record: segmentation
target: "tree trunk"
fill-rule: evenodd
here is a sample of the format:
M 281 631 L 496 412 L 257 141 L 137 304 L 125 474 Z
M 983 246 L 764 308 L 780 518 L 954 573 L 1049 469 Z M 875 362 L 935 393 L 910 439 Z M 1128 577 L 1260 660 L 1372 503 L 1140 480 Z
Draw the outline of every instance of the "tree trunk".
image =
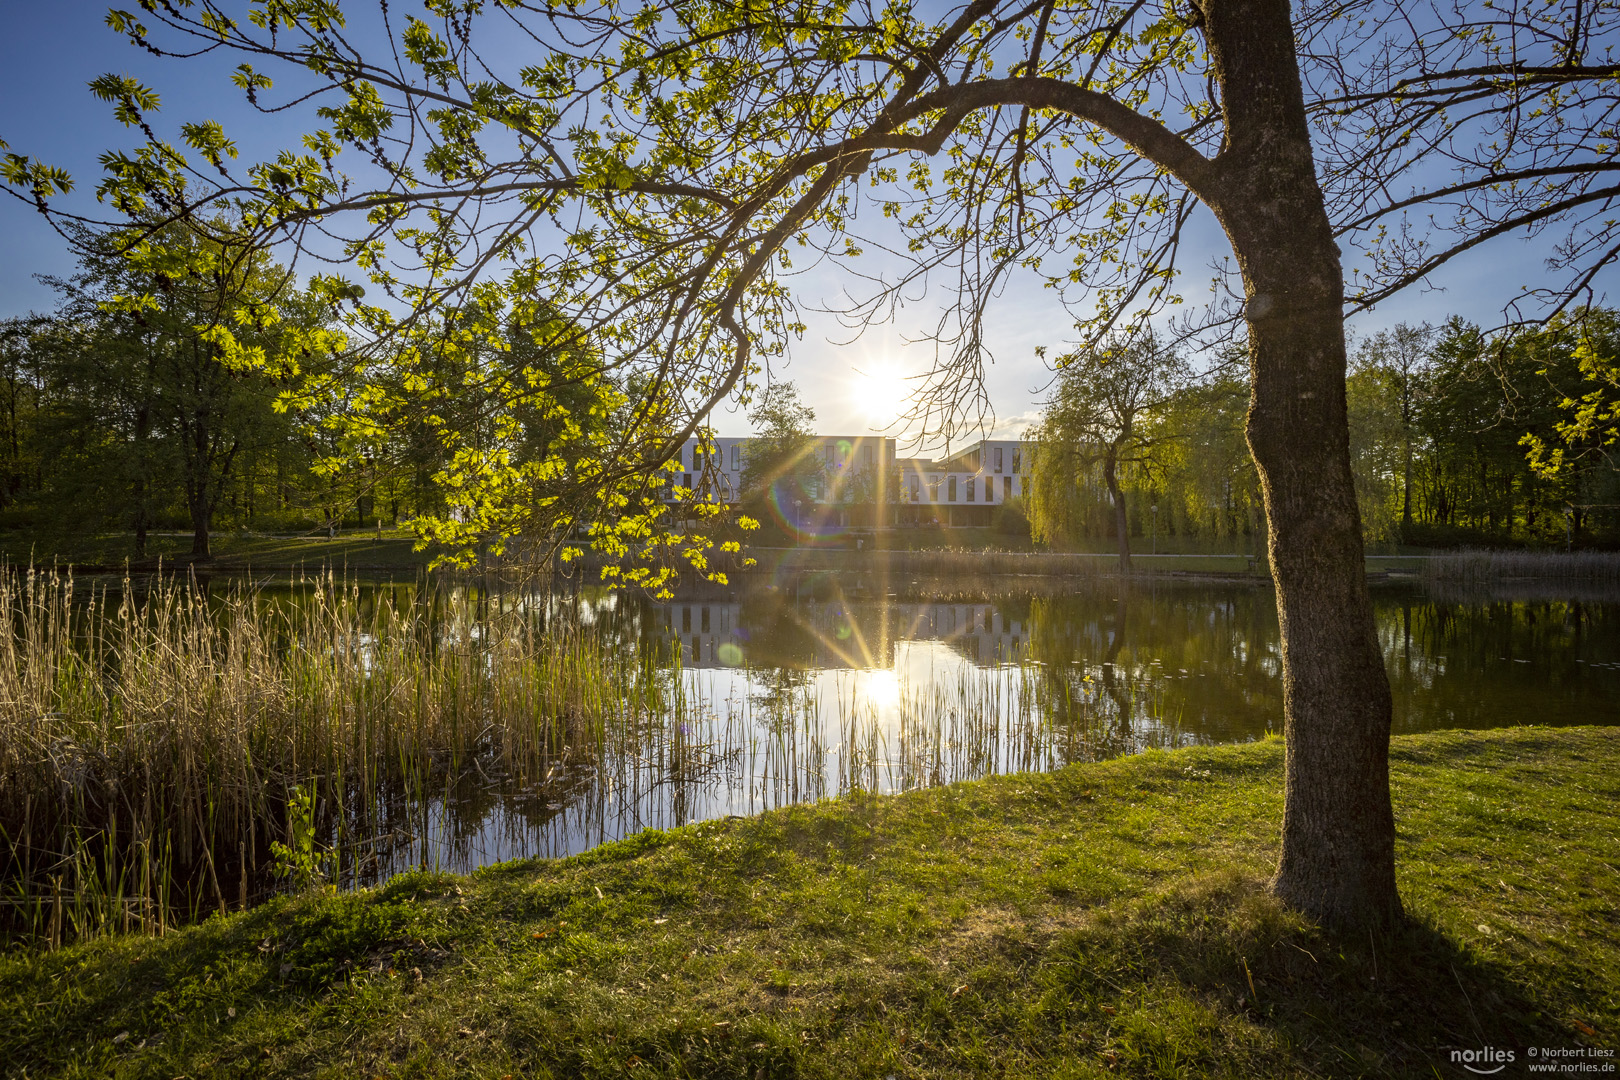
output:
M 1252 383 L 1246 433 L 1262 483 L 1282 642 L 1286 768 L 1282 851 L 1272 888 L 1284 901 L 1325 925 L 1355 927 L 1390 923 L 1402 914 L 1394 873 L 1394 827 L 1388 780 L 1391 696 L 1366 584 L 1362 538 L 1349 456 L 1340 260 L 1315 174 L 1287 0 L 1206 0 L 1207 30 L 1226 113 L 1229 144 L 1222 154 L 1214 209 L 1233 245 L 1245 283 Z
M 148 510 L 150 465 L 147 446 L 150 426 L 150 410 L 144 404 L 136 409 L 134 440 L 135 475 L 133 479 L 135 551 L 137 558 L 145 558 L 148 542 L 149 516 Z
M 1413 464 L 1413 451 L 1409 429 L 1405 437 L 1404 452 L 1402 509 L 1401 540 L 1405 543 L 1410 543 L 1412 523 L 1412 508 L 1411 491 Z
M 1128 523 L 1125 500 L 1117 479 L 1117 446 L 1111 444 L 1103 457 L 1103 476 L 1114 507 L 1120 574 L 1128 574 L 1131 569 Z
M 211 432 L 207 416 L 199 410 L 192 418 L 189 452 L 185 459 L 186 475 L 185 479 L 186 499 L 193 532 L 192 557 L 204 560 L 211 558 L 210 543 L 211 512 L 213 501 L 210 497 L 209 468 L 211 453 Z
M 207 495 L 205 491 L 201 493 L 188 493 L 188 506 L 193 532 L 192 556 L 199 559 L 211 559 L 210 542 L 210 516 Z

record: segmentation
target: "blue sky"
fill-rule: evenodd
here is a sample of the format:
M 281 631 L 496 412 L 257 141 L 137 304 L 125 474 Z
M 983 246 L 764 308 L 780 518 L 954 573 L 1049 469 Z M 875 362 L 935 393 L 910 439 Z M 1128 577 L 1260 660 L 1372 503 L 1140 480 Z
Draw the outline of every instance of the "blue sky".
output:
M 91 207 L 98 174 L 97 157 L 104 149 L 130 147 L 136 142 L 88 92 L 87 82 L 106 71 L 133 75 L 157 90 L 163 98 L 160 128 L 169 133 L 183 120 L 218 119 L 242 145 L 244 158 L 296 143 L 304 127 L 293 113 L 271 119 L 249 110 L 227 78 L 235 60 L 160 61 L 130 46 L 103 25 L 107 4 L 93 0 L 57 0 L 51 3 L 0 0 L 6 34 L 0 37 L 0 136 L 16 151 L 67 168 L 77 183 L 76 204 Z M 881 424 L 892 396 L 879 388 L 927 366 L 925 347 L 901 344 L 933 323 L 949 296 L 935 294 L 904 310 L 895 324 L 871 329 L 856 343 L 831 317 L 809 317 L 810 331 L 775 374 L 797 381 L 824 431 L 861 432 Z M 1490 324 L 1506 298 L 1541 275 L 1548 242 L 1507 237 L 1477 249 L 1432 283 L 1440 289 L 1413 289 L 1352 322 L 1353 331 L 1364 334 L 1400 321 L 1440 321 L 1452 313 Z M 1073 331 L 1067 318 L 1042 290 L 1014 284 L 991 312 L 988 339 L 999 358 L 987 380 L 997 416 L 993 434 L 1014 437 L 1034 417 L 1048 374 L 1033 352 L 1043 344 L 1058 353 Z M 55 296 L 35 275 L 71 273 L 73 263 L 62 241 L 31 208 L 8 196 L 0 201 L 0 317 L 51 309 Z M 1185 254 L 1182 291 L 1189 303 L 1203 299 L 1210 262 L 1225 253 L 1224 241 L 1208 213 L 1202 215 Z M 799 279 L 799 294 L 808 306 L 835 306 L 845 282 L 824 272 Z M 745 434 L 749 424 L 739 412 L 716 416 L 721 434 Z

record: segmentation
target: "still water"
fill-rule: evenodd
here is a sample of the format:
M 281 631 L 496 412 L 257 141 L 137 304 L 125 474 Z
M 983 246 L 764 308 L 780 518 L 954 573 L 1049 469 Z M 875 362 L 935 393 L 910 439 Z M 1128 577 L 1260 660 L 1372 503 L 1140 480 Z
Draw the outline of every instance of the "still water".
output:
M 891 792 L 1019 770 L 1043 770 L 1150 748 L 1248 741 L 1282 727 L 1278 627 L 1272 591 L 1252 584 L 1090 580 L 988 579 L 969 584 L 847 575 L 809 575 L 683 595 L 667 602 L 566 586 L 543 601 L 550 618 L 579 619 L 612 643 L 663 657 L 680 707 L 636 736 L 565 753 L 543 781 L 520 784 L 484 768 L 404 814 L 367 859 L 350 862 L 349 880 L 364 883 L 414 864 L 460 870 L 517 857 L 566 855 L 639 831 L 808 801 L 857 789 Z M 1572 587 L 1528 587 L 1485 594 L 1446 594 L 1407 584 L 1374 588 L 1376 618 L 1393 688 L 1396 734 L 1443 728 L 1616 722 L 1620 717 L 1620 596 Z

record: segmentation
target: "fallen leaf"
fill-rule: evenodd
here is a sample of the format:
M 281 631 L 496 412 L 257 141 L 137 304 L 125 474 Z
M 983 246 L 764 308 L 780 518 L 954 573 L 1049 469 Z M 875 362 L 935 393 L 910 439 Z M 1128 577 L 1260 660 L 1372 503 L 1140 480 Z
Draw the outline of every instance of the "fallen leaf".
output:
M 113 1037 L 112 1042 L 114 1044 L 121 1044 L 129 1038 L 129 1031 L 124 1031 Z
M 1589 1037 L 1594 1037 L 1597 1033 L 1594 1028 L 1578 1020 L 1573 1020 L 1572 1022 L 1575 1028 L 1583 1034 Z

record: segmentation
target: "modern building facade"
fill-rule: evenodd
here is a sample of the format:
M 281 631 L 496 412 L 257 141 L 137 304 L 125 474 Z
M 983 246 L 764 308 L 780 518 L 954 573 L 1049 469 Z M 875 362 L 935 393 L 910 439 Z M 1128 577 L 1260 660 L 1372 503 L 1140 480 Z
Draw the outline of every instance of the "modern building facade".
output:
M 896 440 L 874 435 L 817 435 L 810 450 L 820 476 L 808 488 L 777 500 L 783 523 L 807 530 L 829 527 L 911 525 L 988 525 L 996 506 L 1023 495 L 1029 464 L 1025 443 L 1017 440 L 982 440 L 957 453 L 938 460 L 896 456 Z M 742 480 L 751 438 L 714 438 L 706 445 L 693 438 L 682 447 L 674 481 L 700 498 L 735 504 L 743 499 Z
M 996 505 L 1023 496 L 1029 463 L 1026 444 L 1017 440 L 981 440 L 963 451 L 939 460 L 912 458 L 899 461 L 897 521 L 902 524 L 990 525 Z

